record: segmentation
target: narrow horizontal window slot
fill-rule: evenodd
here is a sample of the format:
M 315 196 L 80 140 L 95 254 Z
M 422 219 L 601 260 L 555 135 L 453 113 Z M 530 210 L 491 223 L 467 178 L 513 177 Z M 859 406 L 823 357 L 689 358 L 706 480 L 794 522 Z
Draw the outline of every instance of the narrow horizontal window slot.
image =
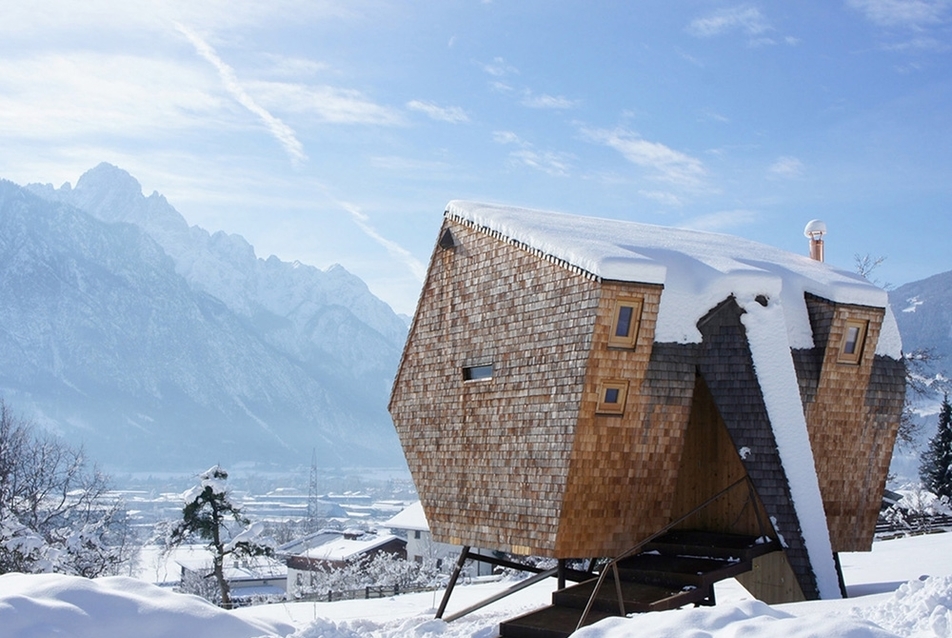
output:
M 484 365 L 463 367 L 463 377 L 464 381 L 475 381 L 492 379 L 493 373 L 493 364 Z

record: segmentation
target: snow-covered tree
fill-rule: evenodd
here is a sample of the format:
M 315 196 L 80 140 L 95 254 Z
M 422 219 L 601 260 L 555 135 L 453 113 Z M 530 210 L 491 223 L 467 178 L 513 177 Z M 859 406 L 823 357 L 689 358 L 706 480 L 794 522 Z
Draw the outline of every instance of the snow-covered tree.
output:
M 109 495 L 108 479 L 95 468 L 89 468 L 82 449 L 74 449 L 55 437 L 38 432 L 32 424 L 15 416 L 4 402 L 0 400 L 0 572 L 57 572 L 92 577 L 117 574 L 135 557 L 136 545 L 121 500 Z
M 948 395 L 945 395 L 940 409 L 937 432 L 930 441 L 927 449 L 922 454 L 920 464 L 920 477 L 925 488 L 938 496 L 947 499 L 952 499 L 952 405 L 950 405 Z
M 343 564 L 317 564 L 310 570 L 299 575 L 300 581 L 292 586 L 292 594 L 299 596 L 317 593 L 323 594 L 329 592 L 337 593 L 360 590 L 366 587 L 376 587 L 405 590 L 412 588 L 425 588 L 436 587 L 445 581 L 445 574 L 438 565 L 436 560 L 410 561 L 388 552 L 380 552 L 370 555 L 364 555 L 350 559 Z
M 261 523 L 251 523 L 231 500 L 226 485 L 227 471 L 216 465 L 200 475 L 200 484 L 187 491 L 183 496 L 185 502 L 182 519 L 172 527 L 169 539 L 170 546 L 180 545 L 197 536 L 206 542 L 206 546 L 212 554 L 212 572 L 218 585 L 221 605 L 226 608 L 232 607 L 230 588 L 224 573 L 225 560 L 273 555 L 273 545 L 269 539 L 262 538 L 263 527 Z

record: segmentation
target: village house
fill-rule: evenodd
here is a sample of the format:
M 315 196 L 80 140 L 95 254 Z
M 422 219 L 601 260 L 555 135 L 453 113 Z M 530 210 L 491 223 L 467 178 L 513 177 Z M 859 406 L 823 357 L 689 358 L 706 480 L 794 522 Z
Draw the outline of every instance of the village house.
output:
M 838 597 L 844 591 L 837 553 L 870 549 L 904 397 L 904 368 L 898 331 L 884 292 L 858 275 L 822 263 L 823 224 L 809 226 L 814 259 L 727 235 L 457 201 L 447 206 L 393 389 L 390 410 L 435 541 L 558 559 L 563 576 L 568 559 L 614 558 L 638 550 L 646 540 L 669 545 L 652 553 L 712 556 L 746 537 L 741 563 L 718 567 L 717 578 L 734 574 L 756 596 L 769 602 Z M 621 608 L 634 611 L 684 605 L 683 588 L 664 581 L 671 593 L 641 604 L 634 594 Z M 693 588 L 713 603 L 712 578 Z M 503 636 L 533 635 L 503 624 Z M 572 607 L 565 593 L 553 606 Z M 677 572 L 676 559 L 664 569 Z
M 408 560 L 423 564 L 427 562 L 433 563 L 438 569 L 442 569 L 445 562 L 452 562 L 456 560 L 461 550 L 460 546 L 437 542 L 432 537 L 421 502 L 416 501 L 388 520 L 384 522 L 383 526 L 390 529 L 393 534 L 406 539 L 406 555 Z M 492 564 L 485 562 L 473 561 L 469 576 L 474 577 L 492 575 Z
M 230 597 L 234 606 L 250 605 L 263 600 L 272 601 L 285 599 L 288 569 L 282 562 L 266 556 L 255 556 L 241 559 L 229 559 L 224 562 L 223 573 L 230 589 Z M 199 583 L 205 583 L 211 594 L 217 592 L 217 585 L 213 573 L 213 555 L 203 546 L 184 546 L 174 559 L 180 568 L 180 585 Z M 186 588 L 191 592 L 193 588 Z
M 386 553 L 405 561 L 407 541 L 391 534 L 379 534 L 362 530 L 322 530 L 302 540 L 283 548 L 281 552 L 287 566 L 287 592 L 289 598 L 294 598 L 302 591 L 307 590 L 313 579 L 312 574 L 344 569 L 362 560 L 373 560 L 378 554 Z

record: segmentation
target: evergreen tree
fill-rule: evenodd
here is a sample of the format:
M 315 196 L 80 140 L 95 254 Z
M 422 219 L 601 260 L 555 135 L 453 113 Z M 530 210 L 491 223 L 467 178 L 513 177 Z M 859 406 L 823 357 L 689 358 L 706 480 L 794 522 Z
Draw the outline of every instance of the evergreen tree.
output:
M 263 528 L 262 523 L 252 524 L 230 500 L 225 482 L 228 477 L 227 472 L 216 465 L 200 475 L 201 483 L 184 494 L 183 518 L 171 529 L 170 546 L 181 545 L 194 535 L 206 541 L 213 558 L 213 574 L 217 582 L 222 607 L 229 609 L 232 605 L 229 585 L 224 574 L 225 560 L 261 556 L 270 556 L 273 552 L 271 544 L 259 538 Z
M 950 405 L 948 395 L 945 395 L 940 409 L 938 427 L 936 434 L 930 441 L 927 449 L 921 456 L 919 469 L 920 477 L 926 489 L 941 497 L 952 500 L 952 405 Z

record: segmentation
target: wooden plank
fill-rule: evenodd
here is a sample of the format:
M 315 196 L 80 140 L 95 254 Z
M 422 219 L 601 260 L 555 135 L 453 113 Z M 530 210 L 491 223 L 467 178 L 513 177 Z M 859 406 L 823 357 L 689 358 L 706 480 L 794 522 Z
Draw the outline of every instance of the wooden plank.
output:
M 793 571 L 783 552 L 773 552 L 753 559 L 753 569 L 746 573 L 737 575 L 736 579 L 754 596 L 758 599 L 769 604 L 777 604 L 804 601 L 805 597 Z

